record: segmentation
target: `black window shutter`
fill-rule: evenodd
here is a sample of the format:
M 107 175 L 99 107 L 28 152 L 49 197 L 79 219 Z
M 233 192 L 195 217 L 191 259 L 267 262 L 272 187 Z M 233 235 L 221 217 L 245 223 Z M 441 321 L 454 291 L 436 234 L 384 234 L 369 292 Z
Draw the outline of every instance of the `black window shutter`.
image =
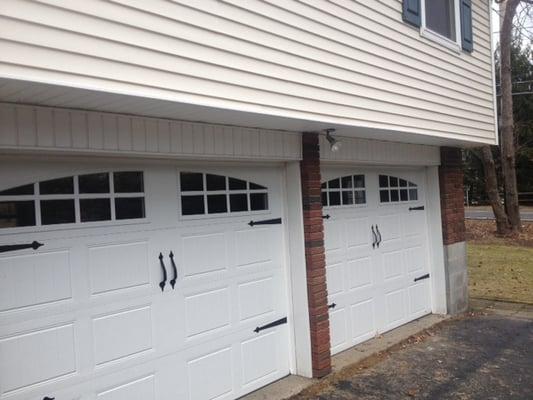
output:
M 462 49 L 468 52 L 473 52 L 473 40 L 472 17 L 471 0 L 460 0 L 461 29 L 462 45 Z
M 421 3 L 420 5 L 421 0 L 403 0 L 403 20 L 417 27 L 421 27 Z

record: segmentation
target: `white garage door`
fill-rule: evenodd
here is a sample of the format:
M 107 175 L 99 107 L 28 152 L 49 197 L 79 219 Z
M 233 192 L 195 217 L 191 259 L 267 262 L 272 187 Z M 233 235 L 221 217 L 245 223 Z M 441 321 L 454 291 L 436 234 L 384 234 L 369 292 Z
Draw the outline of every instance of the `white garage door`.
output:
M 233 399 L 289 374 L 289 343 L 284 252 L 284 232 L 279 220 L 283 213 L 281 171 L 273 167 L 219 168 L 192 166 L 184 168 L 168 165 L 124 165 L 12 162 L 3 164 L 0 174 L 0 386 L 0 399 L 112 400 Z M 43 244 L 37 250 L 9 246 L 29 244 Z
M 375 336 L 431 312 L 430 301 L 429 260 L 428 253 L 424 187 L 425 175 L 423 171 L 403 170 L 378 170 L 351 168 L 346 169 L 330 168 L 323 171 L 322 199 L 324 208 L 328 298 L 330 309 L 330 321 L 332 352 L 336 353 Z

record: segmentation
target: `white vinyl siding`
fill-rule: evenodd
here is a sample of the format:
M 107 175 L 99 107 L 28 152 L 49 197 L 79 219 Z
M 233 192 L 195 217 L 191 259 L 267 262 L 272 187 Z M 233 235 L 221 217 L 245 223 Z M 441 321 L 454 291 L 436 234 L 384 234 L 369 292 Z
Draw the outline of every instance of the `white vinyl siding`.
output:
M 419 31 L 402 22 L 400 0 L 353 1 L 341 0 L 270 0 L 170 1 L 116 0 L 112 2 L 78 0 L 66 1 L 42 0 L 37 2 L 6 0 L 0 5 L 0 44 L 3 50 L 0 59 L 0 76 L 10 77 L 170 100 L 301 119 L 408 132 L 482 142 L 495 142 L 494 110 L 488 0 L 473 0 L 474 53 L 459 54 L 421 37 Z

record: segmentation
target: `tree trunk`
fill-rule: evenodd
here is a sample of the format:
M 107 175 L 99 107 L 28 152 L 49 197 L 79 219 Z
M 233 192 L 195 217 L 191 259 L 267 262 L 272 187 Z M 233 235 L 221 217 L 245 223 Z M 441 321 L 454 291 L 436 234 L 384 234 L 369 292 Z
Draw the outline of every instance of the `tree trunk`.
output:
M 521 230 L 521 226 L 516 175 L 515 146 L 513 112 L 512 85 L 511 54 L 511 48 L 513 21 L 520 0 L 507 0 L 506 2 L 504 15 L 500 30 L 501 66 L 501 155 L 502 173 L 504 182 L 505 196 L 505 206 L 511 230 L 515 232 Z
M 495 217 L 498 234 L 504 235 L 510 233 L 510 224 L 506 213 L 501 201 L 498 186 L 496 170 L 495 164 L 492 152 L 490 146 L 485 146 L 481 148 L 481 159 L 483 166 L 485 178 L 485 188 Z

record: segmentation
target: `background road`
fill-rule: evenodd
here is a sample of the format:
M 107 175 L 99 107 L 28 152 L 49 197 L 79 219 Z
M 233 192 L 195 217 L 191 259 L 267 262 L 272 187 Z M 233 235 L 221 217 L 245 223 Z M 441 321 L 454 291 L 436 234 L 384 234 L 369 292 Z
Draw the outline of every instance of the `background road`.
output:
M 492 209 L 483 207 L 484 208 L 478 207 L 465 207 L 465 217 L 468 219 L 495 219 L 493 214 Z M 522 221 L 533 221 L 533 210 L 529 207 L 521 211 L 521 215 Z

